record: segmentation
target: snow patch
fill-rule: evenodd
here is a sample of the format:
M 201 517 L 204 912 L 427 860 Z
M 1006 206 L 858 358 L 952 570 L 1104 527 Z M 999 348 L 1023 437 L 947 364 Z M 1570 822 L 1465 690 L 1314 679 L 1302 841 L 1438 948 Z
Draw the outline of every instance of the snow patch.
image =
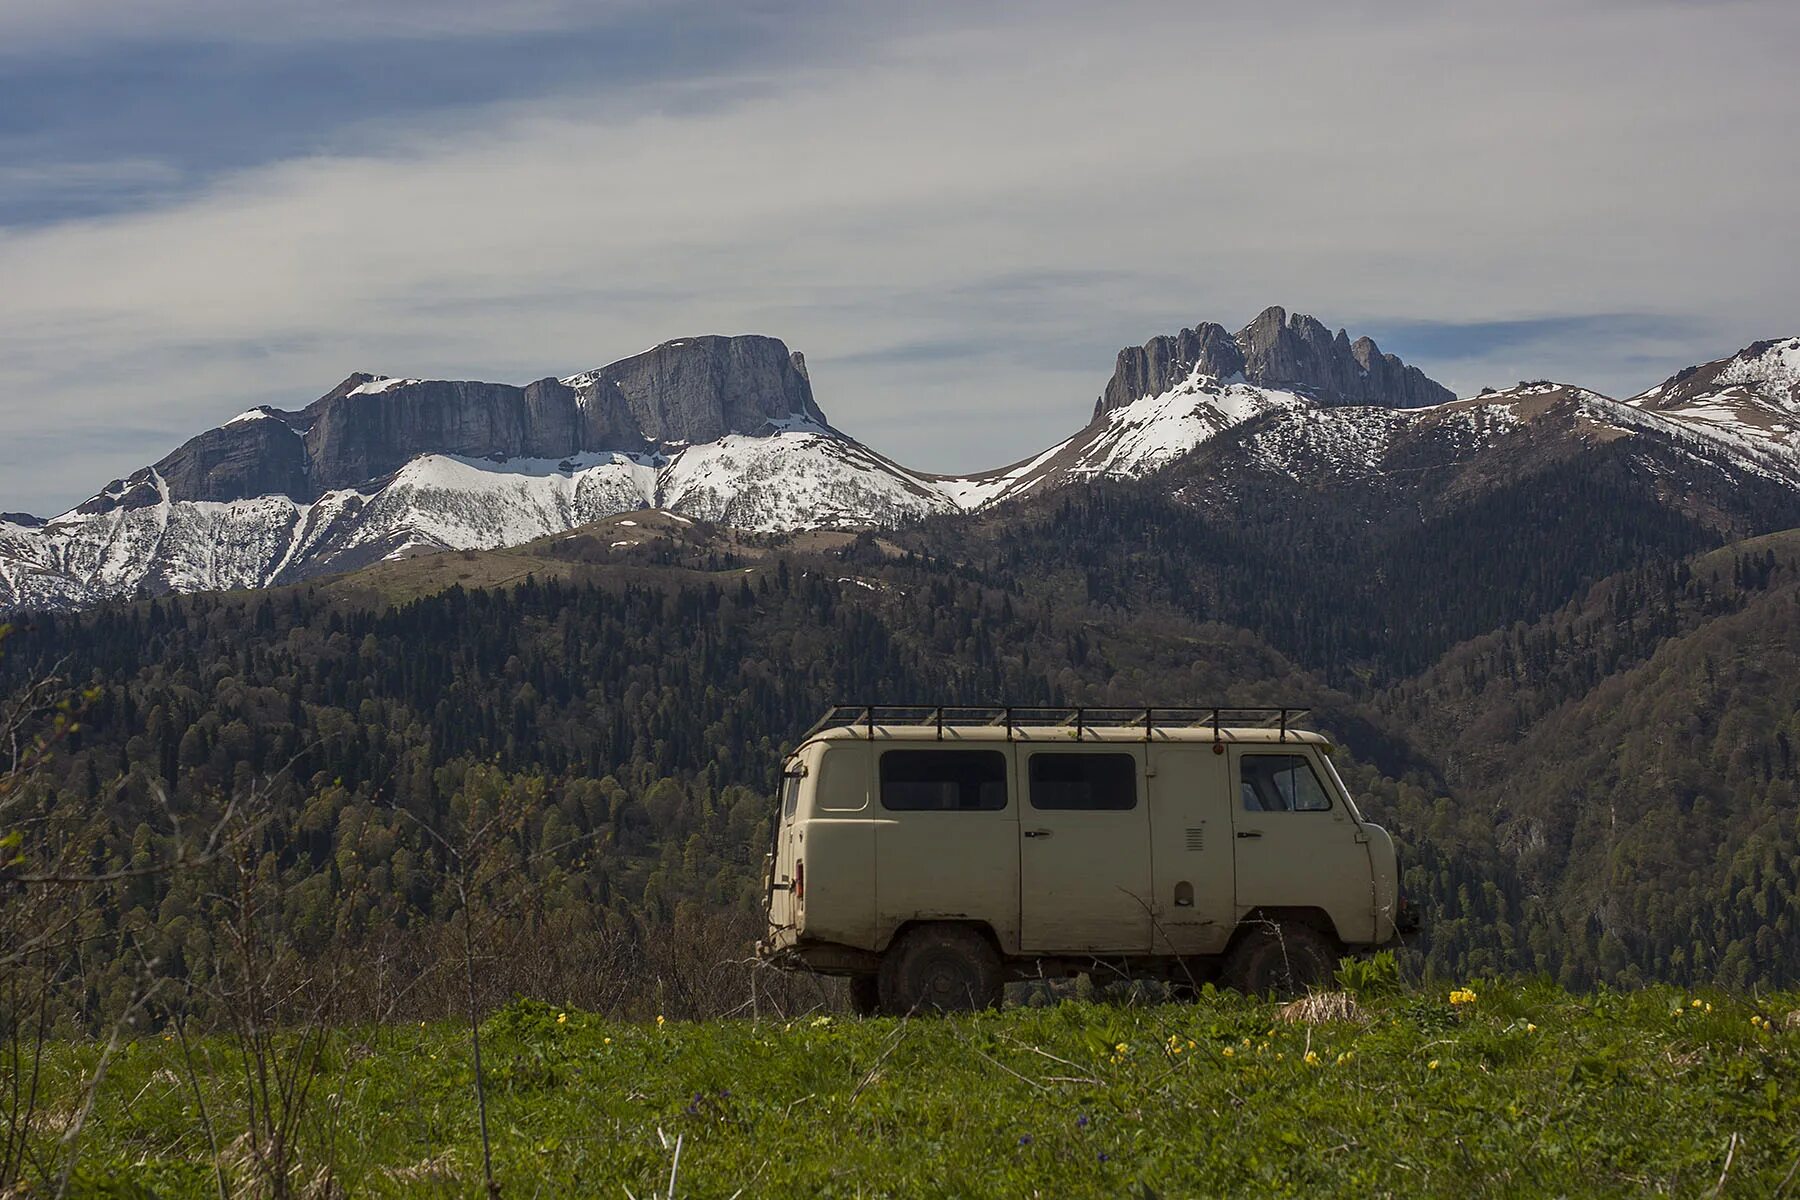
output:
M 378 395 L 399 387 L 412 385 L 423 381 L 416 379 L 408 379 L 384 377 L 380 377 L 361 384 L 347 392 L 347 396 L 369 395 Z

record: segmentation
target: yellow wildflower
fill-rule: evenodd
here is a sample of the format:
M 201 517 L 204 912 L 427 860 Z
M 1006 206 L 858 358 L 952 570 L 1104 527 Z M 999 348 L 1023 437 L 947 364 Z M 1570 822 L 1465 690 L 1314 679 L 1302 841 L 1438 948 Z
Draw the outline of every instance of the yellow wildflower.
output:
M 1477 995 L 1472 989 L 1464 988 L 1453 989 L 1449 994 L 1449 1002 L 1454 1006 L 1458 1006 L 1476 1003 Z
M 1235 1055 L 1235 1051 L 1232 1047 L 1226 1046 L 1222 1051 L 1223 1056 L 1228 1057 L 1232 1057 Z
M 1697 1009 L 1701 1008 L 1703 1003 L 1701 999 L 1696 998 L 1691 1001 L 1690 1006 L 1692 1008 Z
M 1428 1070 L 1436 1070 L 1439 1066 L 1439 1060 L 1433 1059 L 1427 1063 Z
M 557 1022 L 559 1025 L 567 1023 L 567 1012 L 558 1013 Z
M 608 1045 L 612 1044 L 613 1039 L 610 1037 L 603 1037 L 603 1044 Z
M 1115 1045 L 1115 1053 L 1122 1056 L 1130 1052 L 1128 1044 L 1122 1042 Z
M 1537 1031 L 1538 1027 L 1533 1023 L 1528 1022 L 1526 1026 L 1526 1031 L 1529 1033 L 1533 1033 Z
M 1321 1060 L 1317 1052 L 1309 1049 L 1304 1056 L 1304 1062 L 1308 1065 L 1318 1065 Z
M 659 1014 L 656 1018 L 656 1023 L 659 1028 L 665 1024 L 665 1017 Z
M 1704 1006 L 1704 1012 L 1710 1014 L 1713 1010 L 1713 1005 L 1708 1001 Z
M 1353 1054 L 1351 1051 L 1344 1051 L 1337 1056 L 1336 1065 L 1342 1066 L 1351 1061 Z

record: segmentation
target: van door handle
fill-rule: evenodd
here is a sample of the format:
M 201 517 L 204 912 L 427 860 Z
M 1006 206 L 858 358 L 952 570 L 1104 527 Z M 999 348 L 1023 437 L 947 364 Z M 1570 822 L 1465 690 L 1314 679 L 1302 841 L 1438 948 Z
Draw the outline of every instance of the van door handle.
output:
M 1029 829 L 1022 832 L 1025 838 L 1040 838 L 1052 836 L 1053 831 L 1048 829 Z
M 1240 839 L 1259 838 L 1263 836 L 1262 831 L 1256 830 L 1244 830 L 1236 832 L 1236 837 Z

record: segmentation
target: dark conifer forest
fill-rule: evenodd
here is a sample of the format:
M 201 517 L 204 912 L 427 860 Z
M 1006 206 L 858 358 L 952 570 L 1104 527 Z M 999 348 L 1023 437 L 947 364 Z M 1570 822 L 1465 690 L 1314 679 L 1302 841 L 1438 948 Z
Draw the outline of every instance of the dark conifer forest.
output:
M 443 956 L 472 866 L 497 946 L 483 984 L 496 1000 L 517 991 L 646 1004 L 619 977 L 658 978 L 658 1008 L 708 1009 L 715 964 L 741 961 L 758 926 L 760 869 L 780 756 L 831 701 L 1304 704 L 1342 747 L 1361 806 L 1399 836 L 1406 884 L 1426 913 L 1413 967 L 1452 976 L 1542 972 L 1572 985 L 1669 980 L 1792 985 L 1800 959 L 1795 900 L 1800 873 L 1800 534 L 1773 535 L 1709 551 L 1722 535 L 1668 508 L 1581 510 L 1581 479 L 1532 513 L 1483 508 L 1356 533 L 1350 508 L 1301 523 L 1273 496 L 1227 519 L 1141 486 L 1066 492 L 1001 522 L 945 522 L 883 535 L 758 538 L 678 525 L 620 555 L 598 534 L 564 537 L 515 551 L 440 555 L 275 591 L 170 597 L 17 622 L 0 665 L 7 692 L 51 673 L 79 706 L 79 730 L 59 743 L 26 787 L 37 822 L 85 822 L 88 867 L 129 881 L 78 916 L 85 962 L 121 992 L 143 961 L 204 979 L 221 952 L 223 897 L 250 881 L 298 956 L 331 957 L 350 1006 L 430 1007 L 436 993 L 376 997 L 384 979 L 419 974 Z M 229 806 L 251 833 L 202 867 L 150 870 Z M 105 1009 L 108 986 L 90 982 L 72 1014 Z

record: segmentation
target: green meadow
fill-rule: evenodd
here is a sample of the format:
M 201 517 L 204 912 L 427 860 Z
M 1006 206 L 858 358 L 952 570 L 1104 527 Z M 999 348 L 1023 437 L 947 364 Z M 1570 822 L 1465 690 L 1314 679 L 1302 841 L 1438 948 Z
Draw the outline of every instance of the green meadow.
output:
M 157 1034 L 118 1043 L 94 1088 L 103 1045 L 51 1046 L 44 1061 L 31 1149 L 40 1172 L 24 1195 L 51 1194 L 71 1150 L 68 1194 L 148 1197 L 484 1195 L 489 1171 L 501 1196 L 1292 1196 L 1800 1195 L 1800 996 L 1738 997 L 1660 989 L 1575 996 L 1546 983 L 1481 982 L 1429 991 L 1378 987 L 1314 998 L 1297 1010 L 1220 991 L 1186 1004 L 1070 1001 L 948 1018 L 863 1019 L 822 1012 L 754 1019 L 621 1023 L 572 1009 L 520 1000 L 480 1025 L 487 1167 L 470 1029 L 452 1022 L 278 1035 L 266 1042 Z

